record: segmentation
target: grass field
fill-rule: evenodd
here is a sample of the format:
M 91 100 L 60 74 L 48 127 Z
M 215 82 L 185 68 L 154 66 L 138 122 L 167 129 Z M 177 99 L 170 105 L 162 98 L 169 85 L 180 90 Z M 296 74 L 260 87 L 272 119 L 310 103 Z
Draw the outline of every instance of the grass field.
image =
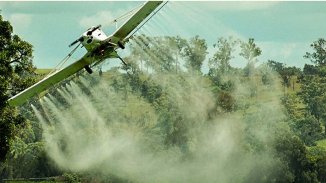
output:
M 52 69 L 36 69 L 36 71 L 34 71 L 38 74 L 43 75 L 49 74 L 47 73 L 51 72 Z

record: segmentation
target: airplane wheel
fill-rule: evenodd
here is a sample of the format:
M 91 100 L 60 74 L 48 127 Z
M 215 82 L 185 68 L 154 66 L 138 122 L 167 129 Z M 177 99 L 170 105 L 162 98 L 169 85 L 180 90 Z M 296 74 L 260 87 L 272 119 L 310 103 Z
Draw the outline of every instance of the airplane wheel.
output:
M 120 41 L 118 41 L 118 45 L 121 49 L 125 49 L 125 48 L 124 44 Z
M 87 66 L 84 67 L 86 71 L 90 74 L 94 73 L 93 72 L 91 68 L 87 65 Z

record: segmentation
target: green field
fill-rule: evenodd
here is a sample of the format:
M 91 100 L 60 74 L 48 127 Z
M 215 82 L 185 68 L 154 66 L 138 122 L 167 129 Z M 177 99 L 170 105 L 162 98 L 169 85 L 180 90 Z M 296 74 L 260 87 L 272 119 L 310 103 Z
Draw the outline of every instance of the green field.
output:
M 36 73 L 41 75 L 45 75 L 52 71 L 52 69 L 36 69 L 35 73 L 36 71 Z

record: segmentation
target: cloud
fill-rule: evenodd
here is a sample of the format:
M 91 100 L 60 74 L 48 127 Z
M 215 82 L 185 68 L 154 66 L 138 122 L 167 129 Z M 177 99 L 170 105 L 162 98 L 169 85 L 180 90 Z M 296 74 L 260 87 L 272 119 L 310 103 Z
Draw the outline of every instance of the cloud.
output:
M 202 2 L 198 3 L 198 5 L 197 7 L 201 9 L 212 10 L 217 10 L 236 11 L 245 11 L 258 10 L 267 9 L 274 6 L 280 2 L 274 1 L 248 1 L 242 2 L 234 1 L 230 2 L 224 1 L 219 1 L 217 2 Z
M 309 50 L 309 42 L 285 42 L 287 43 L 279 42 L 257 42 L 257 44 L 262 50 L 262 54 L 259 60 L 264 61 L 266 61 L 270 59 L 273 60 L 284 63 L 289 66 L 292 66 L 303 67 L 307 60 L 303 58 L 304 53 Z
M 96 25 L 100 24 L 104 27 L 112 25 L 113 19 L 114 21 L 115 17 L 110 11 L 101 11 L 95 14 L 96 15 L 82 17 L 80 21 L 79 22 L 80 26 L 82 26 L 84 28 L 88 28 L 94 25 Z
M 263 50 L 262 55 L 264 55 L 270 57 L 270 59 L 277 58 L 281 58 L 285 59 L 289 58 L 290 55 L 293 54 L 294 50 L 296 47 L 297 43 L 289 43 L 271 42 L 257 42 L 258 46 Z
M 32 15 L 28 14 L 17 13 L 9 15 L 9 20 L 13 26 L 14 28 L 14 32 L 17 33 L 21 33 L 28 29 L 32 21 Z
M 133 3 L 126 3 L 128 4 L 124 4 L 123 8 L 120 8 L 121 4 L 117 4 L 117 8 L 111 8 L 111 11 L 104 10 L 100 11 L 96 11 L 97 13 L 86 16 L 80 18 L 79 25 L 83 28 L 88 28 L 92 26 L 100 24 L 104 27 L 114 26 L 115 28 L 115 23 L 113 22 L 116 18 L 118 21 L 118 26 L 119 26 L 123 23 L 140 7 L 138 3 L 134 5 Z
M 122 10 L 115 12 L 114 13 L 110 11 L 101 11 L 97 13 L 92 16 L 82 17 L 80 21 L 79 20 L 79 25 L 84 28 L 88 28 L 92 26 L 101 24 L 103 27 L 114 26 L 115 26 L 115 23 L 113 21 L 119 17 L 119 15 L 127 13 L 127 11 L 120 11 Z M 131 16 L 124 16 L 123 18 L 118 20 L 118 26 L 120 26 L 126 19 L 127 18 Z M 124 13 L 121 13 L 122 12 Z

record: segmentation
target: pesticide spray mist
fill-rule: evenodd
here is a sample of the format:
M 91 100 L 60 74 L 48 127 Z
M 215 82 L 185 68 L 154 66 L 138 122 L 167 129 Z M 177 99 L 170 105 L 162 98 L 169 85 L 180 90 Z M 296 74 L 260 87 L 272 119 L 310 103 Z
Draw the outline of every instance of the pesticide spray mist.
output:
M 214 105 L 214 97 L 202 76 L 192 76 L 182 77 L 182 81 L 177 78 L 181 76 L 177 74 L 165 74 L 153 78 L 153 81 L 167 91 L 166 98 L 176 103 L 176 116 L 185 116 L 180 121 L 180 125 L 176 124 L 173 128 L 187 128 L 186 132 L 179 137 L 186 140 L 180 145 L 166 145 L 166 138 L 170 135 L 167 129 L 169 121 L 159 121 L 159 116 L 164 115 L 165 111 L 156 111 L 153 106 L 138 94 L 126 91 L 117 91 L 112 88 L 111 83 L 105 80 L 89 76 L 81 77 L 78 83 L 72 81 L 67 85 L 58 89 L 58 96 L 47 95 L 40 102 L 41 109 L 33 108 L 44 129 L 43 134 L 48 154 L 61 168 L 78 172 L 95 172 L 112 175 L 135 182 L 242 182 L 257 169 L 271 171 L 278 164 L 273 158 L 272 151 L 267 147 L 262 149 L 260 153 L 252 153 L 254 146 L 250 138 L 254 138 L 257 143 L 268 147 L 273 140 L 271 126 L 282 117 L 281 109 L 275 98 L 268 102 L 257 103 L 257 108 L 254 114 L 249 112 L 246 114 L 232 113 L 221 115 L 209 115 Z M 238 82 L 235 96 L 243 97 L 247 95 L 249 88 Z M 69 107 L 62 107 L 62 98 L 67 103 Z M 271 97 L 275 95 L 275 90 L 271 90 Z M 91 84 L 95 80 L 100 81 L 96 84 Z M 89 93 L 84 91 L 85 87 L 89 89 Z

